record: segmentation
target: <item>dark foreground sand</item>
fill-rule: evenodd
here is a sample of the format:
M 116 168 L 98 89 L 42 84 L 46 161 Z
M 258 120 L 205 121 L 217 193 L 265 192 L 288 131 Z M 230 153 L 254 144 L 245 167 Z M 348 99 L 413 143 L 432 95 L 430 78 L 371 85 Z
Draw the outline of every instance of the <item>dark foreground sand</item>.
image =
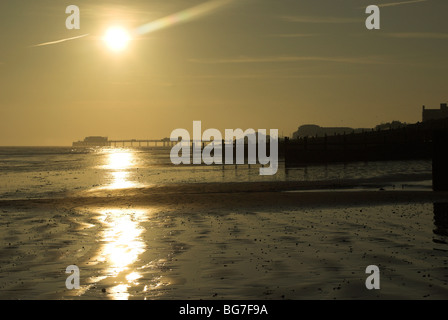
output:
M 316 191 L 290 192 L 304 187 L 289 183 L 230 183 L 219 184 L 171 185 L 128 190 L 97 190 L 56 199 L 0 201 L 0 299 L 381 299 L 448 299 L 447 212 L 436 203 L 448 202 L 448 193 L 424 191 Z M 379 266 L 381 273 L 381 289 L 368 291 L 365 286 L 365 268 L 371 264 Z M 76 264 L 81 270 L 81 289 L 68 291 L 65 286 L 65 267 Z

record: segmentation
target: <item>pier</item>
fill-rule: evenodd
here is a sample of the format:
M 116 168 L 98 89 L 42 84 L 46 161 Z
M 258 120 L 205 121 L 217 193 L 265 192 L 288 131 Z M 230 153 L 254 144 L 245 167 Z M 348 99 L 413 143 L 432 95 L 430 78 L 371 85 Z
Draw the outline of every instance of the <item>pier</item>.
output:
M 133 139 L 129 139 L 127 140 L 108 140 L 109 146 L 115 146 L 113 147 L 121 146 L 125 146 L 127 145 L 133 147 L 133 146 L 144 147 L 171 147 L 173 146 L 178 142 L 174 141 L 174 142 L 167 139 L 156 140 L 152 139 L 147 140 Z
M 72 143 L 72 147 L 108 147 L 112 146 L 115 147 L 123 146 L 128 146 L 135 147 L 133 146 L 144 147 L 171 147 L 177 143 L 176 141 L 171 142 L 169 138 L 159 139 L 131 139 L 109 140 L 108 137 L 96 136 L 90 136 L 85 138 L 81 141 L 76 141 Z

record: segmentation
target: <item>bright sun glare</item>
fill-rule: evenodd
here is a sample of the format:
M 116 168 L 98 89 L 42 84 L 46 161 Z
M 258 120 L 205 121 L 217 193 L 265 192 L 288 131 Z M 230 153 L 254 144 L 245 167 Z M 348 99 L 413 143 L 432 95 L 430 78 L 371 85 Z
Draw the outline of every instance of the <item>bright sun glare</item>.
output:
M 107 30 L 105 35 L 103 39 L 107 46 L 112 50 L 117 52 L 126 49 L 131 38 L 128 32 L 124 28 L 120 27 L 112 27 Z

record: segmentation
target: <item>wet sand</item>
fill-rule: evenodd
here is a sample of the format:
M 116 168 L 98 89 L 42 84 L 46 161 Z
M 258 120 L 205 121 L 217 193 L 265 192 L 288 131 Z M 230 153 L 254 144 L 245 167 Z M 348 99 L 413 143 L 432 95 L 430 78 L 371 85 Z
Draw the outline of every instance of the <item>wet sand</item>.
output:
M 97 190 L 55 199 L 16 200 L 0 201 L 0 299 L 448 299 L 447 227 L 444 212 L 435 212 L 433 203 L 448 202 L 448 193 L 426 191 L 324 191 L 332 186 L 320 186 L 320 191 L 290 192 L 308 188 L 294 183 L 230 183 L 224 184 L 169 185 L 127 190 Z M 381 290 L 367 290 L 365 286 L 365 267 L 374 264 L 381 270 Z M 81 273 L 81 289 L 67 290 L 65 267 L 77 264 Z

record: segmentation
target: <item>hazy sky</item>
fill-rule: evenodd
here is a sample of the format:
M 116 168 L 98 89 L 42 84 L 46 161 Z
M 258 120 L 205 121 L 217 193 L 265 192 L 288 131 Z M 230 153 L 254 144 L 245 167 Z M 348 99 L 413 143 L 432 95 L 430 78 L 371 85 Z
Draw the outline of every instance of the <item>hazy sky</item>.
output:
M 327 126 L 372 127 L 379 123 L 399 120 L 411 123 L 421 121 L 421 105 L 437 109 L 440 103 L 448 101 L 448 2 L 444 0 L 397 0 L 393 1 L 355 0 L 235 0 L 216 10 L 187 21 L 135 37 L 124 51 L 117 53 L 108 49 L 101 39 L 109 26 L 118 25 L 134 30 L 142 25 L 205 2 L 201 0 L 134 0 L 120 1 L 0 0 L 0 145 L 68 145 L 89 135 L 101 135 L 117 139 L 164 138 L 177 128 L 192 130 L 192 120 L 201 120 L 204 128 L 279 129 L 279 134 L 290 135 L 301 125 L 311 123 Z M 367 30 L 365 26 L 365 8 L 371 4 L 381 5 L 381 30 Z M 66 6 L 78 5 L 81 11 L 81 30 L 66 30 Z M 44 46 L 35 45 L 80 36 L 90 34 L 81 38 Z

